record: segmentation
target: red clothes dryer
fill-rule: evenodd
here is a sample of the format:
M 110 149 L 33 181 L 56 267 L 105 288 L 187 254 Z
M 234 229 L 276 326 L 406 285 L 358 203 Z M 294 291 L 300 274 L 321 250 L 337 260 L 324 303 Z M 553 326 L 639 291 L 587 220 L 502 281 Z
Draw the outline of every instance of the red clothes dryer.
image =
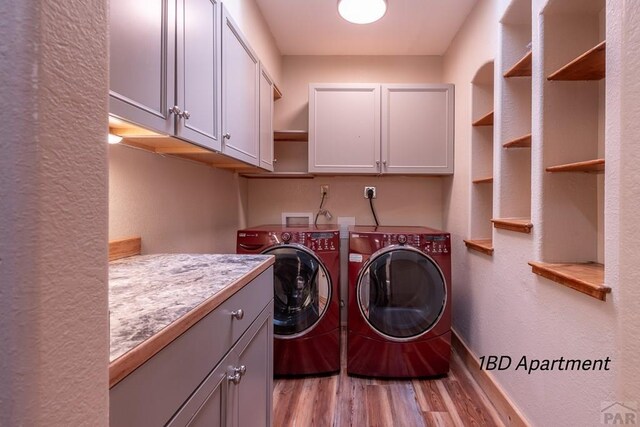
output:
M 350 228 L 349 243 L 349 279 L 347 357 L 347 373 L 356 375 L 378 377 L 420 377 L 444 375 L 449 371 L 451 344 L 451 280 L 450 235 L 445 232 L 424 227 L 388 227 L 356 226 Z
M 282 376 L 316 374 L 340 371 L 340 347 L 339 258 L 340 240 L 338 227 L 324 225 L 316 226 L 290 227 L 279 225 L 265 225 L 237 231 L 237 252 L 243 254 L 266 254 L 275 256 L 274 275 L 274 374 Z

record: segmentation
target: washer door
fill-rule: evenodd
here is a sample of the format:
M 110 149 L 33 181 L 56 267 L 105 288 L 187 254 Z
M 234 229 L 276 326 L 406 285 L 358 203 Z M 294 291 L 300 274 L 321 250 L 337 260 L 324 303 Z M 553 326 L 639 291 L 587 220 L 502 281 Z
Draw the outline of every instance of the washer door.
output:
M 313 253 L 303 246 L 290 244 L 270 248 L 262 253 L 275 256 L 274 273 L 274 334 L 280 338 L 294 338 L 307 332 L 315 326 L 326 312 L 331 298 L 331 280 L 327 270 L 317 257 Z
M 440 269 L 433 259 L 416 249 L 402 246 L 391 246 L 383 249 L 373 254 L 360 273 L 357 286 L 358 304 L 363 317 L 375 331 L 385 337 L 394 341 L 404 341 L 416 338 L 432 329 L 437 323 L 444 311 L 447 295 L 445 279 Z

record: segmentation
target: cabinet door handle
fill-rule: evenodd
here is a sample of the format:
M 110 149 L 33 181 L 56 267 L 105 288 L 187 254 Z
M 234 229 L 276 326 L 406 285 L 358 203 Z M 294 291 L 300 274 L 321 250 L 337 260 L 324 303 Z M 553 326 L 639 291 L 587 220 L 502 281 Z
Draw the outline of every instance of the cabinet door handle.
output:
M 374 163 L 376 163 L 376 168 L 379 172 L 381 170 L 380 165 L 380 161 L 378 160 Z
M 186 120 L 188 120 L 190 118 L 190 114 L 189 112 L 185 110 L 182 114 L 181 116 Z
M 230 139 L 231 137 L 232 136 L 228 133 L 226 133 L 223 135 L 223 139 Z
M 227 379 L 230 383 L 231 382 L 236 385 L 240 383 L 242 378 L 241 374 L 237 372 L 228 375 L 227 378 Z
M 242 320 L 244 316 L 244 311 L 241 309 L 236 310 L 232 311 L 231 316 L 236 319 L 238 320 Z
M 175 114 L 176 116 L 181 117 L 183 113 L 182 112 L 180 108 L 176 105 L 169 109 L 169 113 L 171 114 Z
M 383 163 L 383 166 L 386 170 L 387 165 L 387 161 L 385 160 L 381 163 Z
M 241 365 L 241 366 L 233 368 L 234 373 L 236 373 L 240 375 L 241 377 L 245 375 L 247 370 L 245 365 Z

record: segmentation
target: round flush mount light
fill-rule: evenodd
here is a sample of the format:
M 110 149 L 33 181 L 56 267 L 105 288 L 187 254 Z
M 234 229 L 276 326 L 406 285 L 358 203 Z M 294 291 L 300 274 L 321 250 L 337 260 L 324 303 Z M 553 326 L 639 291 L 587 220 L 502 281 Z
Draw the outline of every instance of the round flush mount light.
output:
M 387 8 L 387 0 L 338 0 L 338 11 L 342 18 L 352 23 L 359 24 L 367 24 L 377 21 L 385 15 Z

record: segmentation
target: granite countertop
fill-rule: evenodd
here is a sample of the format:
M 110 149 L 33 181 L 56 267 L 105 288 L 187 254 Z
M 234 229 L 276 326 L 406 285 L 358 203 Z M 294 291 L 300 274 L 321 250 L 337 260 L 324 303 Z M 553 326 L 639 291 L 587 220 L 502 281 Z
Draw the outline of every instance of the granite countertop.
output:
M 230 286 L 235 286 L 239 289 L 254 277 L 273 263 L 273 257 L 264 255 L 171 254 L 159 254 L 129 257 L 109 263 L 110 352 L 110 362 L 121 357 L 171 324 L 183 318 L 190 312 L 203 303 Z

